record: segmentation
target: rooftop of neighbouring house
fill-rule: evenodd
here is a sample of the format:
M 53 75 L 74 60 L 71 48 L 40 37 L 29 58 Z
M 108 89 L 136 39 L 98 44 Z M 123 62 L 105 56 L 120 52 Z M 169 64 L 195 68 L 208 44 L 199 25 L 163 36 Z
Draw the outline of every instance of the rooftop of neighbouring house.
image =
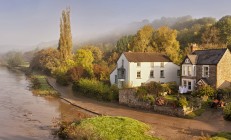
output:
M 192 64 L 203 65 L 214 65 L 218 64 L 218 63 L 224 54 L 226 52 L 227 48 L 224 48 L 220 49 L 215 49 L 199 50 L 195 50 L 192 54 L 188 55 L 187 55 L 190 60 Z
M 149 52 L 125 52 L 123 53 L 129 62 L 172 62 L 169 57 L 168 57 L 165 55 L 159 53 Z

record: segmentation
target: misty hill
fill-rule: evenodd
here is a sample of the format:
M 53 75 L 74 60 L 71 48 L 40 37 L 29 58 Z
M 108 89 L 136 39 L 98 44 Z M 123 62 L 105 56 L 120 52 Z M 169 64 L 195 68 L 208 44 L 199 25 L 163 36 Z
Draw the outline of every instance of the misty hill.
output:
M 214 24 L 216 21 L 216 19 L 211 17 L 206 17 L 198 19 L 194 19 L 192 16 L 188 15 L 187 16 L 177 17 L 163 17 L 159 19 L 156 19 L 151 22 L 150 21 L 146 19 L 141 21 L 131 23 L 117 28 L 106 34 L 89 39 L 86 41 L 80 43 L 83 44 L 88 44 L 107 43 L 111 43 L 115 44 L 119 38 L 120 38 L 125 35 L 132 35 L 136 34 L 137 31 L 145 25 L 151 25 L 156 29 L 162 26 L 167 26 L 173 29 L 180 30 L 178 31 L 185 29 L 185 28 L 189 29 L 197 25 Z

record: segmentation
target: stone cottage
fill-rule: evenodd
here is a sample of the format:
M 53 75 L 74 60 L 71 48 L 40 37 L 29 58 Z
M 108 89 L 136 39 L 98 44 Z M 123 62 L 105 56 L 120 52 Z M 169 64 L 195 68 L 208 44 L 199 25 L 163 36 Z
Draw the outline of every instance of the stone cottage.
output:
M 222 88 L 230 86 L 231 78 L 231 54 L 229 49 L 225 48 L 221 49 L 217 49 L 199 50 L 192 50 L 192 53 L 186 56 L 183 61 L 181 65 L 181 86 L 187 87 L 188 91 L 193 91 L 197 86 L 204 85 L 209 85 L 215 88 Z M 193 46 L 192 49 L 194 48 Z

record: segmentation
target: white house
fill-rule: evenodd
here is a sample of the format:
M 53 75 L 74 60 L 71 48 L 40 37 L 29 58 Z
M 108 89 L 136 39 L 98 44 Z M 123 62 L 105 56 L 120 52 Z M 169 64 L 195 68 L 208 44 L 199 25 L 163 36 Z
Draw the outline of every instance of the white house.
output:
M 110 75 L 110 80 L 111 84 L 117 84 L 120 89 L 124 86 L 134 87 L 141 86 L 142 83 L 147 83 L 153 81 L 162 83 L 171 82 L 176 82 L 178 85 L 180 81 L 180 67 L 172 62 L 168 57 L 164 55 L 159 53 L 139 52 L 124 52 L 120 57 L 117 62 L 117 66 Z

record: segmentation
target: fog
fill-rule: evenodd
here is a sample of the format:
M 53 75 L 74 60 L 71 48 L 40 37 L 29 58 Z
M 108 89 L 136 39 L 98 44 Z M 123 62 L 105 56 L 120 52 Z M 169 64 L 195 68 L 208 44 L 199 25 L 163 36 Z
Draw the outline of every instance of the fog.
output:
M 9 50 L 28 50 L 40 47 L 46 47 L 57 44 L 59 37 L 59 23 L 62 10 L 69 6 L 71 9 L 71 25 L 74 44 L 79 44 L 92 40 L 101 39 L 110 36 L 116 39 L 120 36 L 126 34 L 133 34 L 141 27 L 147 23 L 153 23 L 153 21 L 161 18 L 162 17 L 179 17 L 187 15 L 190 15 L 194 18 L 209 17 L 220 18 L 231 13 L 230 5 L 231 1 L 225 0 L 203 0 L 205 1 L 197 0 L 193 1 L 169 0 L 158 1 L 148 0 L 145 1 L 141 0 L 118 0 L 114 1 L 110 0 L 101 0 L 97 1 L 93 0 L 48 0 L 50 1 L 44 0 L 35 1 L 27 0 L 0 0 L 0 52 L 5 52 Z

